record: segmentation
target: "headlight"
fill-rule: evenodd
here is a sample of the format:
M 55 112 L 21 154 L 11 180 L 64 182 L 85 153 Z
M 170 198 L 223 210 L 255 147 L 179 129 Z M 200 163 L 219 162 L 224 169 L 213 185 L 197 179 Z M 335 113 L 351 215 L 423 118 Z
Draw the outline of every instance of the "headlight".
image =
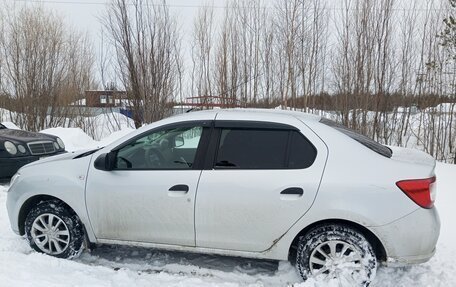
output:
M 17 154 L 17 149 L 15 145 L 12 142 L 6 141 L 4 142 L 4 146 L 8 153 L 11 153 L 9 154 L 13 155 Z
M 64 149 L 65 147 L 64 143 L 63 142 L 60 138 L 57 138 L 57 142 L 60 147 L 60 148 Z
M 54 142 L 54 146 L 56 150 L 57 148 L 57 150 L 61 148 L 60 147 L 58 143 L 56 142 Z
M 17 147 L 20 152 L 22 153 L 26 153 L 26 150 L 24 146 L 22 145 L 18 145 L 18 147 Z

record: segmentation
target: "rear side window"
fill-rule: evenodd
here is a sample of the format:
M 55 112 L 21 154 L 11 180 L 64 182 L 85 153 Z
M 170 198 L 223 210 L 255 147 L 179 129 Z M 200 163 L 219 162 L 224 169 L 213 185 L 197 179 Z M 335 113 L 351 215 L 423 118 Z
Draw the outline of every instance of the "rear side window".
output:
M 295 169 L 300 169 L 307 168 L 311 166 L 315 160 L 317 152 L 315 148 L 303 135 L 296 131 L 292 131 L 291 134 L 290 151 L 288 164 L 288 168 Z
M 378 153 L 386 157 L 391 158 L 392 156 L 392 150 L 389 148 L 375 141 L 368 137 L 358 133 L 353 130 L 346 127 L 340 124 L 328 119 L 322 118 L 320 122 L 335 129 L 339 131 L 360 143 L 373 151 Z
M 286 152 L 289 132 L 286 130 L 265 130 L 243 129 L 222 129 L 220 141 L 216 161 L 216 168 L 223 168 L 246 169 L 278 169 L 285 168 L 286 164 Z
M 236 129 L 226 128 L 221 131 L 220 141 L 215 166 L 217 168 L 240 169 L 302 169 L 311 166 L 315 160 L 317 152 L 313 145 L 302 135 L 296 131 L 282 130 L 250 129 Z

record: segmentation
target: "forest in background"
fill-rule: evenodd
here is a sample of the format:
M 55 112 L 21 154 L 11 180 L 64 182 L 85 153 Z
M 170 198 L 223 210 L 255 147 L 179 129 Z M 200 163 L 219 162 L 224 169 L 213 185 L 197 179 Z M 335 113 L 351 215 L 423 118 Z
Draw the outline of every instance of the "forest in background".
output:
M 396 0 L 344 0 L 336 1 L 306 0 L 276 1 L 268 5 L 262 0 L 245 1 L 235 0 L 227 1 L 221 17 L 211 5 L 201 6 L 193 21 L 192 33 L 183 37 L 178 17 L 171 12 L 166 1 L 126 0 L 111 0 L 100 17 L 102 45 L 100 53 L 85 32 L 72 28 L 56 13 L 42 6 L 12 7 L 7 0 L 0 11 L 0 105 L 19 127 L 34 131 L 56 126 L 82 126 L 88 129 L 83 107 L 76 113 L 72 103 L 84 97 L 84 91 L 92 89 L 117 89 L 126 91 L 132 111 L 135 126 L 153 122 L 169 115 L 174 105 L 192 103 L 200 108 L 225 107 L 256 107 L 301 110 L 330 117 L 382 143 L 393 145 L 408 145 L 412 136 L 412 144 L 442 160 L 456 163 L 456 103 L 455 86 L 456 82 L 455 0 L 416 1 Z

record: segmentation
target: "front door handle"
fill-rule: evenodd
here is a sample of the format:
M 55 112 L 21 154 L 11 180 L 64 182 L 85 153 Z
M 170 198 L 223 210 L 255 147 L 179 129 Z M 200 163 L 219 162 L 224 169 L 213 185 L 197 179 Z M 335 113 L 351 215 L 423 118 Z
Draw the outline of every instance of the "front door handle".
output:
M 292 187 L 284 190 L 279 194 L 283 195 L 287 195 L 302 196 L 304 192 L 305 191 L 301 188 L 296 187 Z
M 189 189 L 189 186 L 184 184 L 177 184 L 179 185 L 175 185 L 170 188 L 169 191 L 170 192 L 177 194 L 183 195 L 188 193 Z

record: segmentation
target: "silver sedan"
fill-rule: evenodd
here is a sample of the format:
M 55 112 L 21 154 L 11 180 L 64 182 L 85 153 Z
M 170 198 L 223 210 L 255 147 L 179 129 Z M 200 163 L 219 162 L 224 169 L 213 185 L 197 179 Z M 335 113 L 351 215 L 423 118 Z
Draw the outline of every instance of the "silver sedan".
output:
M 380 263 L 397 266 L 424 262 L 433 256 L 440 229 L 439 218 L 435 206 L 435 161 L 431 156 L 415 150 L 384 146 L 326 119 L 298 112 L 238 109 L 194 112 L 168 118 L 142 128 L 103 148 L 60 155 L 35 162 L 21 168 L 12 179 L 8 194 L 7 206 L 12 229 L 19 235 L 26 235 L 32 248 L 39 252 L 62 258 L 73 258 L 81 253 L 86 243 L 135 245 L 164 249 L 291 261 L 304 279 L 341 280 L 352 286 L 365 286 L 371 284 Z

